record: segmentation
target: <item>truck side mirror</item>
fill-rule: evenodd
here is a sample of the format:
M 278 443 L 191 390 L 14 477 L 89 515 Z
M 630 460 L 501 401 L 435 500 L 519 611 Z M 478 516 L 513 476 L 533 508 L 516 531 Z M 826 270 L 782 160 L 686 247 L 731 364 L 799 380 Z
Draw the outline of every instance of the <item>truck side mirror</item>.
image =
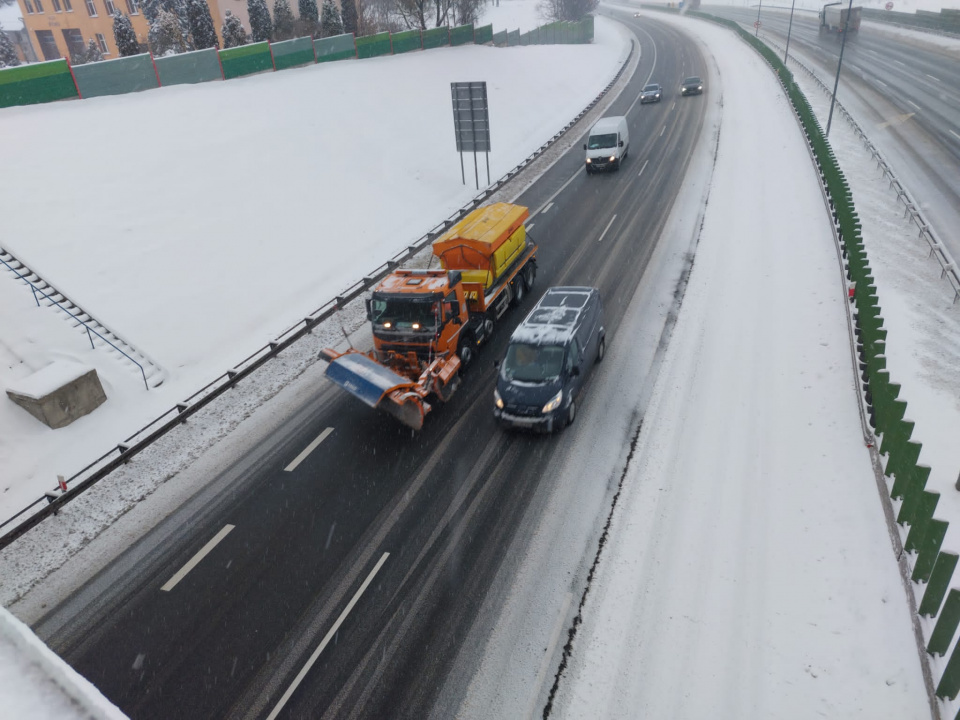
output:
M 449 318 L 453 324 L 458 325 L 462 325 L 462 321 L 460 317 L 457 315 L 450 315 Z
M 365 302 L 366 316 L 368 321 L 372 321 L 371 303 L 371 299 L 366 299 Z

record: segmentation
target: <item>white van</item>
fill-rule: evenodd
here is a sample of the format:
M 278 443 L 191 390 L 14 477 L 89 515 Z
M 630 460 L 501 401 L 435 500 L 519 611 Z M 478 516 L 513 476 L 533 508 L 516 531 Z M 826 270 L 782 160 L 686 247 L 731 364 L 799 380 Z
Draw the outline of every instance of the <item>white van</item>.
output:
M 596 171 L 610 168 L 619 169 L 621 161 L 627 157 L 629 146 L 629 134 L 625 116 L 612 116 L 599 119 L 590 131 L 587 142 L 583 145 L 586 152 L 586 169 L 588 174 Z

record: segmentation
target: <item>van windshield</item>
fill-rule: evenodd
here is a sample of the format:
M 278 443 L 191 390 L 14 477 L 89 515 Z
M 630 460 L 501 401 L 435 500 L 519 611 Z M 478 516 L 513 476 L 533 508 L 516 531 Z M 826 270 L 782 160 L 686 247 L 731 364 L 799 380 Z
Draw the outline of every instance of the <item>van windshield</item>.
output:
M 530 382 L 540 383 L 555 379 L 560 376 L 563 365 L 564 351 L 563 347 L 557 346 L 541 346 L 522 343 L 511 343 L 508 348 L 503 365 L 503 374 L 506 379 L 511 381 Z
M 616 147 L 617 143 L 617 134 L 613 133 L 614 134 L 592 135 L 590 136 L 588 142 L 588 149 L 596 149 Z

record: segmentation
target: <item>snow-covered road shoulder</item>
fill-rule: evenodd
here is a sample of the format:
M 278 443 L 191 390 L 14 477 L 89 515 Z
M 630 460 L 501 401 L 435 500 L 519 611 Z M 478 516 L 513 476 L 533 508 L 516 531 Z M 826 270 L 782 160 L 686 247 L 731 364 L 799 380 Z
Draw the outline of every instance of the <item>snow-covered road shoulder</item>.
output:
M 922 717 L 930 712 L 908 611 L 860 428 L 842 290 L 829 220 L 807 150 L 788 101 L 763 59 L 728 31 L 702 22 L 656 15 L 696 36 L 718 62 L 723 79 L 724 113 L 717 164 L 697 255 L 682 309 L 644 424 L 637 449 L 583 613 L 584 620 L 555 702 L 561 717 Z

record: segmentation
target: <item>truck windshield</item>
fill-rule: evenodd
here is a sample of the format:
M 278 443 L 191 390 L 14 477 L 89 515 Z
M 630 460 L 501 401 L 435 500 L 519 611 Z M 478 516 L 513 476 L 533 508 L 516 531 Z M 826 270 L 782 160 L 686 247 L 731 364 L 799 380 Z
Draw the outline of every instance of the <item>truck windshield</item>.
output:
M 418 299 L 389 297 L 379 297 L 374 295 L 371 302 L 371 321 L 387 329 L 410 330 L 419 330 L 423 329 L 435 330 L 438 320 L 439 304 L 431 298 Z
M 503 372 L 505 379 L 526 382 L 543 382 L 554 379 L 560 376 L 564 357 L 564 348 L 557 346 L 541 346 L 522 343 L 511 343 L 508 348 L 503 365 Z
M 588 142 L 588 149 L 597 149 L 615 147 L 617 144 L 617 134 L 613 133 L 614 134 L 592 135 L 590 136 Z

